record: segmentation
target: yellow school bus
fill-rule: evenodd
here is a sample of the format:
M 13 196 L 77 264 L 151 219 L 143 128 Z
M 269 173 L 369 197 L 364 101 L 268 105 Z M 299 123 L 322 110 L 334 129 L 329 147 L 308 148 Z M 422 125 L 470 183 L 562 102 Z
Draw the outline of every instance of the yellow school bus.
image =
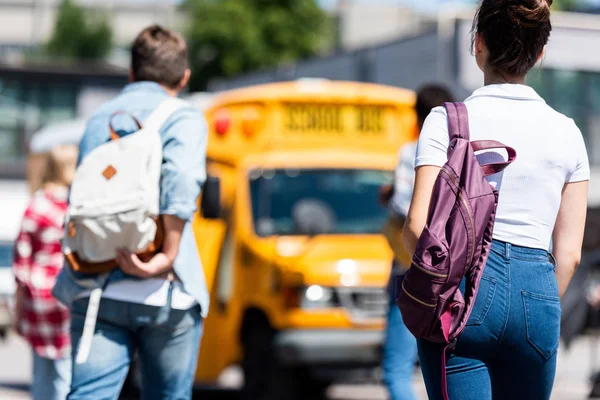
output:
M 388 300 L 385 289 L 393 255 L 380 231 L 388 213 L 377 201 L 380 186 L 391 182 L 400 145 L 416 137 L 415 95 L 411 91 L 375 84 L 319 80 L 301 80 L 248 87 L 219 94 L 206 113 L 209 129 L 208 162 L 207 167 L 211 182 L 203 192 L 203 214 L 199 213 L 192 223 L 211 295 L 211 308 L 205 324 L 196 377 L 197 385 L 214 384 L 228 366 L 241 365 L 249 398 L 270 398 L 277 399 L 314 398 L 332 381 L 357 376 L 357 372 L 369 372 L 379 365 Z

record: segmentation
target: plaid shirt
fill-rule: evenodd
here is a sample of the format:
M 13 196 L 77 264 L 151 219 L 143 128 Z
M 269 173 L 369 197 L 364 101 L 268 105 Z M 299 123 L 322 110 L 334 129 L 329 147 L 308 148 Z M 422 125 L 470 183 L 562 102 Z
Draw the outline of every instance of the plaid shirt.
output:
M 66 357 L 70 354 L 69 311 L 52 296 L 51 292 L 63 264 L 63 257 L 61 247 L 61 240 L 64 234 L 63 223 L 67 207 L 67 191 L 48 191 L 40 190 L 35 194 L 24 215 L 20 232 L 15 245 L 13 269 L 17 283 L 24 292 L 20 317 L 16 322 L 17 330 L 31 345 L 39 356 L 51 359 L 58 359 Z

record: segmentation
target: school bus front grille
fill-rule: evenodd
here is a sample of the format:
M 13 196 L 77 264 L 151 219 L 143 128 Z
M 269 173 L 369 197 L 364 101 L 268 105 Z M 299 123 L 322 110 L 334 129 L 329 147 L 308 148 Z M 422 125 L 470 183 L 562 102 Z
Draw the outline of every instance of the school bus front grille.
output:
M 340 305 L 348 311 L 352 319 L 357 322 L 376 319 L 380 319 L 386 316 L 389 302 L 387 293 L 385 288 L 336 288 L 337 294 L 339 299 Z

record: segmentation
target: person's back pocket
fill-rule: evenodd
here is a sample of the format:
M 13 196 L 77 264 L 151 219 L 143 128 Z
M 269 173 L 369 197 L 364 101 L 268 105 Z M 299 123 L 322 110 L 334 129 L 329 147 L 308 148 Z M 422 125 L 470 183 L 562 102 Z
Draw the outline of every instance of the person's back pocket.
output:
M 522 291 L 527 337 L 528 342 L 547 360 L 553 357 L 558 348 L 560 331 L 561 305 L 559 297 L 549 296 Z

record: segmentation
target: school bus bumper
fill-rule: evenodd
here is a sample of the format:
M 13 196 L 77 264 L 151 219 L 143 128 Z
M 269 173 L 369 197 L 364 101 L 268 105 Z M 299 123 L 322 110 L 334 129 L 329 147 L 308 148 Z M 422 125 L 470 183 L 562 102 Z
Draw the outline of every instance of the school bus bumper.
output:
M 282 364 L 290 366 L 323 364 L 330 365 L 340 365 L 361 367 L 379 365 L 381 358 L 381 353 L 385 333 L 381 330 L 360 330 L 340 329 L 338 330 L 286 330 L 278 333 L 275 342 L 275 346 L 277 357 Z

